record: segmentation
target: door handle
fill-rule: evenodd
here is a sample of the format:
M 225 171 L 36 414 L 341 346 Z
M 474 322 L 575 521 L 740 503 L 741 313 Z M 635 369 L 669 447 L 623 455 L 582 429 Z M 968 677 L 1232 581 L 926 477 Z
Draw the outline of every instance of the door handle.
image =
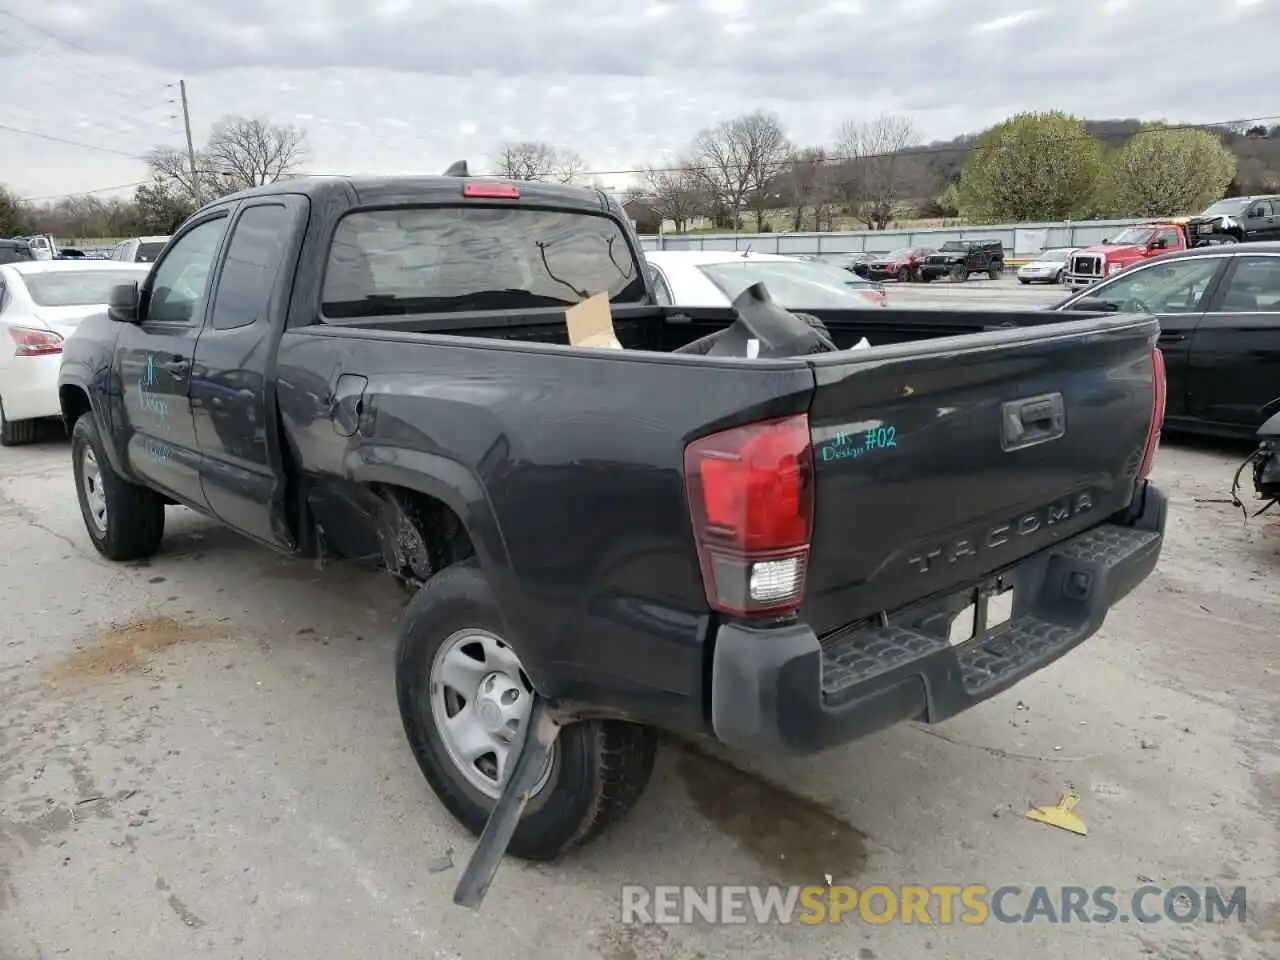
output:
M 1060 438 L 1065 434 L 1065 403 L 1061 392 L 1047 395 L 1006 402 L 1002 406 L 1002 448 L 1007 452 Z
M 160 364 L 161 368 L 176 379 L 183 379 L 189 374 L 190 368 L 190 362 L 180 358 L 174 358 L 176 359 Z
M 1159 341 L 1169 343 L 1182 341 L 1186 340 L 1186 334 L 1182 333 L 1171 333 L 1167 334 L 1163 333 L 1159 336 Z

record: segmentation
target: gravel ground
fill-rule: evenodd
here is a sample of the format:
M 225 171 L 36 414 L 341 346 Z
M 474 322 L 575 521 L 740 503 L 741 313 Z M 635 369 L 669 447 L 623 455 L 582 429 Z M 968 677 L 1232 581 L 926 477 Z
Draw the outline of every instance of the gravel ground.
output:
M 0 915 L 0 960 L 230 958 L 428 957 L 689 960 L 736 956 L 875 960 L 1065 956 L 1145 960 L 1258 960 L 1280 958 L 1280 673 L 1280 522 L 1263 517 L 1247 522 L 1221 499 L 1244 449 L 1167 443 L 1155 472 L 1174 499 L 1162 565 L 1085 646 L 1008 692 L 936 728 L 909 725 L 800 763 L 712 758 L 666 743 L 651 787 L 631 817 L 600 841 L 556 865 L 504 864 L 479 917 L 451 905 L 451 891 L 472 844 L 427 790 L 404 743 L 391 688 L 391 648 L 402 599 L 382 576 L 283 560 L 182 510 L 172 510 L 164 552 L 148 562 L 111 566 L 92 552 L 75 505 L 65 440 L 0 452 Z M 822 883 L 825 873 L 852 884 L 1114 885 L 1122 899 L 1143 884 L 1248 887 L 1246 920 L 1215 924 L 933 925 L 624 925 L 621 885 Z M 1021 813 L 1076 788 L 1089 835 L 1083 838 L 1026 820 Z

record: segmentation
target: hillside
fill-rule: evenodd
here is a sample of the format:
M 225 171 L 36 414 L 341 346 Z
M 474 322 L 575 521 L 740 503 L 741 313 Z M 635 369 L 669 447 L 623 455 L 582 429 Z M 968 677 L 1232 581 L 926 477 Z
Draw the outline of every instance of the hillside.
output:
M 957 181 L 976 135 L 958 137 L 948 141 L 937 141 L 906 151 L 901 175 L 903 184 L 901 197 L 921 200 L 938 196 L 948 184 Z M 1271 128 L 1267 137 L 1247 136 L 1243 132 L 1214 127 L 1203 128 L 1222 137 L 1224 144 L 1236 155 L 1238 166 L 1236 181 L 1229 190 L 1229 195 L 1280 192 L 1280 124 Z M 1120 147 L 1144 125 L 1137 119 L 1086 120 L 1087 132 L 1103 141 L 1109 149 Z

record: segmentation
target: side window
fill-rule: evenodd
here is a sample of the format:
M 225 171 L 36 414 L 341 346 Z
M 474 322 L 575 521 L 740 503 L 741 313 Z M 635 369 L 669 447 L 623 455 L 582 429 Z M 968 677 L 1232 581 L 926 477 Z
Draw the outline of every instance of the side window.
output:
M 1234 270 L 1225 283 L 1217 304 L 1214 308 L 1214 312 L 1280 312 L 1280 257 L 1247 256 L 1238 258 Z
M 674 300 L 668 285 L 660 272 L 653 266 L 648 267 L 654 290 L 655 301 L 660 305 L 674 305 Z
M 218 245 L 225 231 L 227 220 L 225 215 L 200 224 L 181 237 L 154 269 L 153 278 L 145 320 L 149 322 L 198 323 L 202 321 L 207 295 L 209 277 Z
M 1180 246 L 1180 235 L 1178 230 L 1173 228 L 1167 228 L 1157 231 L 1156 235 L 1156 239 L 1163 240 L 1165 244 L 1165 249 L 1171 250 Z
M 213 300 L 212 327 L 221 330 L 238 328 L 252 324 L 265 317 L 281 267 L 291 218 L 285 206 L 276 203 L 247 208 L 239 218 L 233 230 Z
M 1172 313 L 1195 312 L 1199 307 L 1200 302 L 1223 261 L 1218 257 L 1197 257 L 1127 271 L 1111 281 L 1100 285 L 1086 294 L 1091 297 L 1099 297 L 1114 302 L 1132 302 L 1153 313 Z

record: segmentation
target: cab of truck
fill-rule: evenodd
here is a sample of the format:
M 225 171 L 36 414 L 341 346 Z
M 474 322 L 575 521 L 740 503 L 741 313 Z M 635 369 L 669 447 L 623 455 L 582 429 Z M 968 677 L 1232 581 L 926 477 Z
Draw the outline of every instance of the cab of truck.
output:
M 1171 221 L 1127 227 L 1098 243 L 1075 250 L 1069 259 L 1064 282 L 1071 290 L 1078 290 L 1099 282 L 1135 264 L 1162 254 L 1187 249 L 1186 235 L 1181 225 Z

